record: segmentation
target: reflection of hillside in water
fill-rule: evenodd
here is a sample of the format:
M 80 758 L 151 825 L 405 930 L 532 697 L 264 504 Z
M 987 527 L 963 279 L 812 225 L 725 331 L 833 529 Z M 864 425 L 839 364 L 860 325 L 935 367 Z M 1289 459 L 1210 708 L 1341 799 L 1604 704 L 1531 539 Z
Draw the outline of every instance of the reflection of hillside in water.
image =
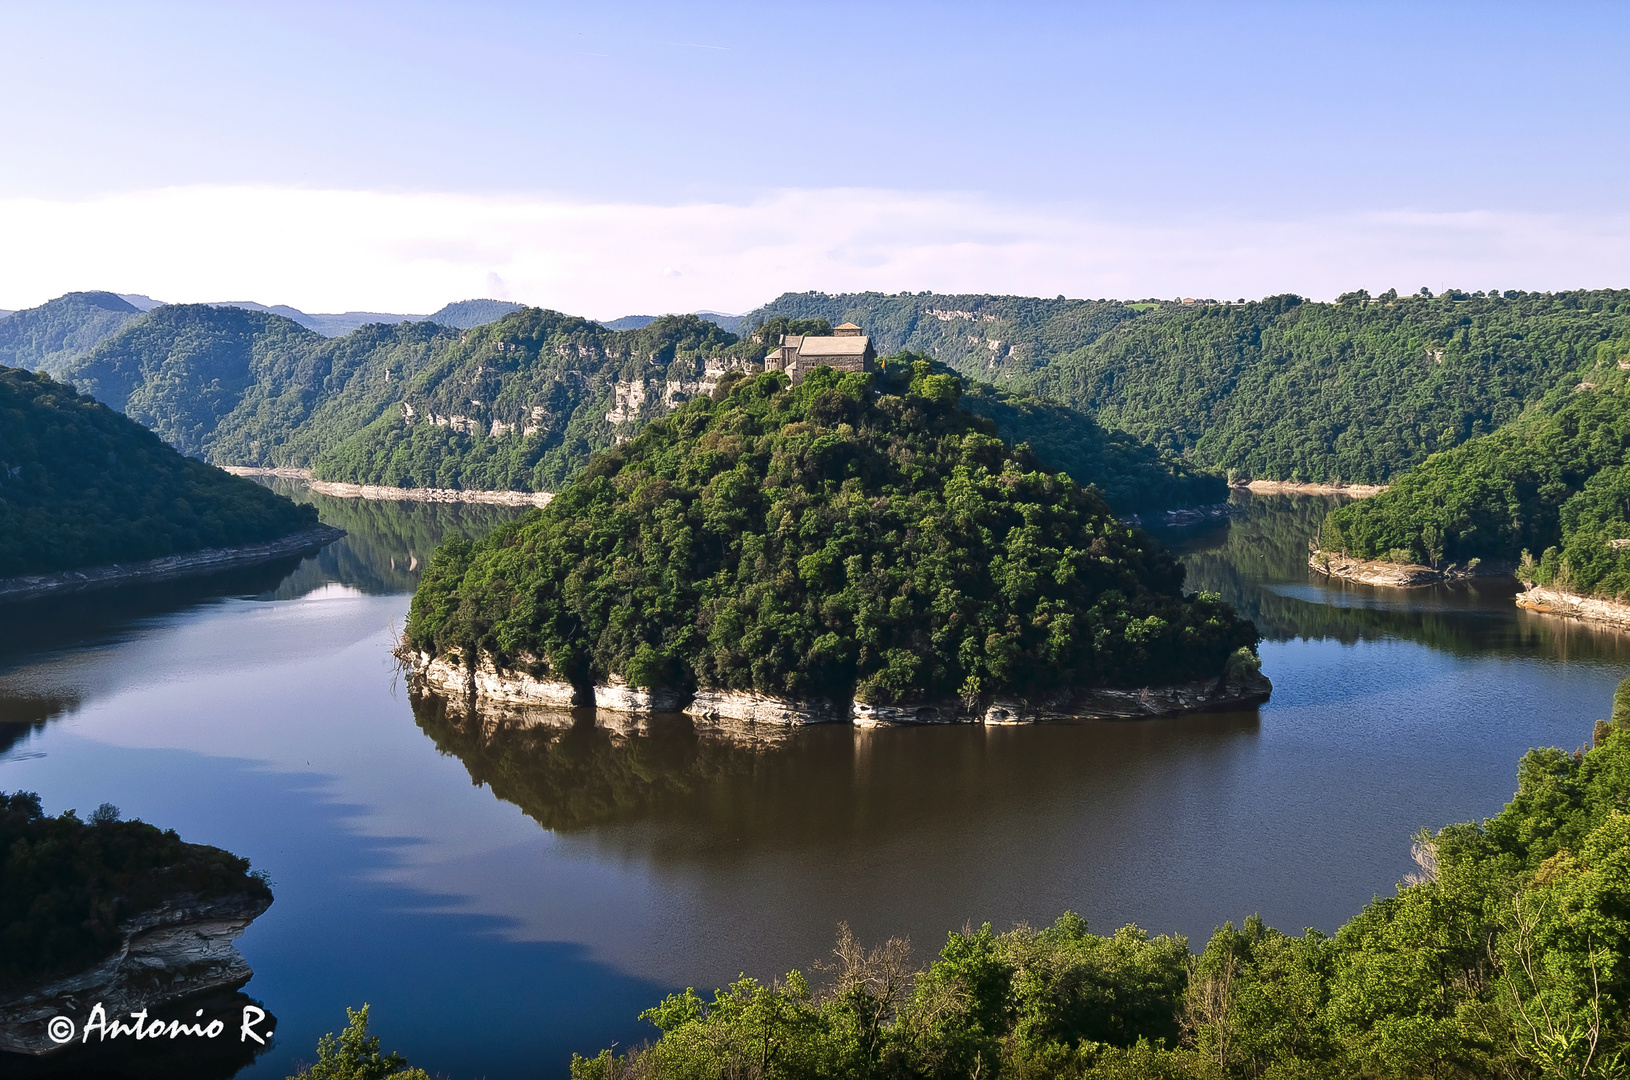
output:
M 1558 659 L 1630 659 L 1630 635 L 1593 624 L 1521 611 L 1512 602 L 1518 587 L 1511 579 L 1487 579 L 1472 583 L 1404 590 L 1378 588 L 1320 577 L 1307 568 L 1308 545 L 1328 511 L 1345 500 L 1338 497 L 1234 494 L 1236 512 L 1228 522 L 1187 533 L 1171 530 L 1156 535 L 1180 554 L 1188 570 L 1186 589 L 1216 592 L 1254 622 L 1267 640 L 1326 639 L 1350 643 L 1391 637 L 1409 640 L 1455 655 L 1542 655 Z
M 316 505 L 321 522 L 345 529 L 347 536 L 323 549 L 315 559 L 308 560 L 261 599 L 293 599 L 335 581 L 367 594 L 381 595 L 413 593 L 428 558 L 443 540 L 455 534 L 473 539 L 524 513 L 529 508 L 486 504 L 372 500 L 341 498 L 313 493 L 303 482 L 276 477 L 264 477 L 255 479 L 298 502 Z
M 1256 709 L 1163 720 L 1001 727 L 958 725 L 936 728 L 862 729 L 841 724 L 797 729 L 698 722 L 680 714 L 633 721 L 592 710 L 474 710 L 436 695 L 414 695 L 414 719 L 442 753 L 460 758 L 471 777 L 548 829 L 564 833 L 601 826 L 659 822 L 668 830 L 661 849 L 670 855 L 723 838 L 753 848 L 856 842 L 869 847 L 883 838 L 923 827 L 982 830 L 1007 817 L 1015 826 L 1050 802 L 1073 802 L 1102 791 L 1147 783 L 1151 792 L 1164 791 L 1172 778 L 1160 762 L 1176 754 L 1188 769 L 1257 735 L 1261 723 Z
M 44 730 L 48 722 L 75 710 L 79 705 L 78 700 L 70 697 L 32 696 L 12 697 L 0 696 L 0 756 L 4 754 L 32 733 Z

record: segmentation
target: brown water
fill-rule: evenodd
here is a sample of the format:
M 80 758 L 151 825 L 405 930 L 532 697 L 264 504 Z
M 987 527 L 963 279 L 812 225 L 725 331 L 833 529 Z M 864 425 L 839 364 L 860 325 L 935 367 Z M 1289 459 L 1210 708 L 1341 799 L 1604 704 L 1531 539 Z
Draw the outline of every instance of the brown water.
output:
M 1265 629 L 1264 668 L 1277 689 L 1262 709 L 1170 720 L 1009 728 L 813 729 L 759 741 L 672 717 L 632 726 L 591 714 L 535 714 L 523 722 L 478 723 L 409 699 L 386 655 L 419 569 L 441 535 L 478 532 L 515 510 L 316 500 L 323 515 L 352 534 L 312 561 L 198 583 L 7 610 L 0 636 L 0 789 L 37 789 L 51 812 L 110 801 L 132 814 L 244 854 L 271 872 L 278 900 L 241 941 L 256 976 L 247 989 L 280 1017 L 279 1043 L 244 1075 L 277 1078 L 343 1020 L 343 1005 L 372 1001 L 376 1031 L 418 1065 L 456 1077 L 561 1076 L 567 1054 L 652 1035 L 633 1016 L 672 988 L 713 986 L 744 971 L 767 977 L 820 958 L 843 920 L 865 939 L 904 933 L 924 957 L 965 922 L 1050 921 L 1068 907 L 1104 931 L 1126 922 L 1203 939 L 1216 924 L 1258 912 L 1278 927 L 1332 929 L 1406 872 L 1412 831 L 1496 812 L 1513 790 L 1516 758 L 1532 744 L 1580 745 L 1630 663 L 1625 636 L 1514 609 L 1510 586 L 1387 592 L 1308 580 L 1304 542 L 1328 500 L 1257 496 L 1231 525 L 1169 538 L 1185 551 L 1193 587 L 1219 590 Z

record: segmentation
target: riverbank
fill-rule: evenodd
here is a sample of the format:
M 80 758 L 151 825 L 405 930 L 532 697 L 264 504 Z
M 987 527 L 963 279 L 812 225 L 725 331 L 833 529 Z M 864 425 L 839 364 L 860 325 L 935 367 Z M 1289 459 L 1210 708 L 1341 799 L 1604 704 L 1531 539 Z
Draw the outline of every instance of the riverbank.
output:
M 143 561 L 0 579 L 0 604 L 140 582 L 153 582 L 206 574 L 225 569 L 251 565 L 314 552 L 345 535 L 345 530 L 319 524 L 272 541 L 224 548 L 207 549 Z
M 410 488 L 316 480 L 309 469 L 223 466 L 224 471 L 240 476 L 269 476 L 302 481 L 314 492 L 336 497 L 386 501 L 463 502 L 518 506 L 545 506 L 552 498 L 552 492 L 489 491 L 429 488 Z
M 1515 568 L 1511 564 L 1495 561 L 1486 562 L 1475 560 L 1468 564 L 1452 564 L 1439 568 L 1424 565 L 1352 558 L 1343 554 L 1315 549 L 1310 553 L 1308 563 L 1310 569 L 1325 575 L 1368 585 L 1395 588 L 1411 588 L 1478 578 L 1510 576 Z
M 1273 684 L 1256 671 L 1238 671 L 1222 677 L 1168 685 L 1059 691 L 1034 700 L 999 697 L 968 702 L 958 699 L 902 705 L 879 705 L 860 701 L 790 700 L 742 691 L 701 690 L 690 696 L 673 690 L 632 688 L 621 682 L 578 688 L 569 683 L 535 679 L 522 671 L 500 671 L 485 657 L 473 672 L 455 658 L 433 658 L 425 653 L 397 653 L 408 670 L 409 685 L 416 691 L 466 697 L 500 706 L 530 705 L 554 708 L 591 707 L 608 712 L 640 715 L 682 711 L 696 718 L 788 727 L 835 723 L 864 727 L 950 724 L 1013 725 L 1076 719 L 1135 719 L 1244 708 L 1268 701 Z
M 1522 609 L 1561 616 L 1630 629 L 1630 604 L 1572 593 L 1547 587 L 1532 586 L 1515 597 L 1515 604 Z
M 37 985 L 0 994 L 0 1052 L 33 1055 L 63 1052 L 63 1045 L 49 1038 L 46 1023 L 59 1014 L 82 1020 L 93 1003 L 103 1005 L 108 1017 L 124 1018 L 140 1009 L 154 1010 L 199 995 L 239 990 L 254 974 L 234 943 L 272 901 L 269 896 L 233 894 L 207 899 L 194 895 L 178 896 L 119 925 L 124 940 L 111 956 L 86 970 Z
M 1338 484 L 1304 483 L 1270 480 L 1253 480 L 1242 483 L 1230 485 L 1237 490 L 1246 490 L 1260 494 L 1290 494 L 1337 495 L 1355 498 L 1366 498 L 1387 491 L 1391 485 Z

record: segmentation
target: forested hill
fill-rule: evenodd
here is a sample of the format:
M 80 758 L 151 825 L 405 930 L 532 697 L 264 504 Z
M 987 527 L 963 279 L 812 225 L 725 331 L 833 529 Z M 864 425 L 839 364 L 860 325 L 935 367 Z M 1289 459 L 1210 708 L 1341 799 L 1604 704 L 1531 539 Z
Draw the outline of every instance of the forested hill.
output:
M 787 294 L 748 316 L 748 325 L 778 315 L 855 321 L 877 335 L 882 349 L 917 348 L 967 374 L 1031 390 L 1039 396 L 1094 413 L 1100 422 L 1207 465 L 1248 477 L 1329 482 L 1382 483 L 1431 454 L 1493 430 L 1538 399 L 1600 343 L 1630 333 L 1630 290 L 1471 294 L 1451 290 L 1437 296 L 1347 295 L 1338 303 L 1312 303 L 1290 295 L 1239 304 L 1047 300 L 999 296 L 924 294 Z
M 425 322 L 374 324 L 330 340 L 272 312 L 212 305 L 171 305 L 154 310 L 70 365 L 67 379 L 157 432 L 179 450 L 218 464 L 313 467 L 319 478 L 402 487 L 556 491 L 587 458 L 714 385 L 722 371 L 761 360 L 764 345 L 736 337 L 698 316 L 667 316 L 618 332 L 591 321 L 535 308 L 513 311 L 495 322 L 462 331 Z M 1000 434 L 1014 442 L 1028 441 L 1047 465 L 1099 486 L 1115 507 L 1128 510 L 1221 501 L 1226 493 L 1222 480 L 1121 433 L 1106 431 L 1081 412 L 1016 391 L 981 387 L 969 395 L 969 407 L 996 420 Z M 791 331 L 820 330 L 825 323 L 791 324 Z
M 15 312 L 0 321 L 0 365 L 31 370 L 42 370 L 57 376 L 74 359 L 140 316 L 142 312 L 130 303 L 109 292 L 76 292 L 67 294 L 37 307 Z
M 1597 347 L 1594 364 L 1587 365 L 1512 423 L 1429 460 L 1402 475 L 1388 492 L 1335 510 L 1323 523 L 1320 547 L 1364 558 L 1427 563 L 1465 563 L 1472 559 L 1517 561 L 1527 553 L 1531 561 L 1518 570 L 1524 579 L 1617 599 L 1630 593 L 1630 545 L 1617 542 L 1630 540 L 1630 389 L 1624 367 L 1630 367 L 1630 336 Z
M 315 511 L 214 467 L 182 456 L 144 427 L 41 373 L 0 367 L 0 578 L 155 558 L 194 550 L 273 540 L 316 523 Z
M 730 356 L 740 363 L 744 344 L 714 324 L 693 316 L 666 316 L 633 330 L 613 331 L 586 319 L 536 308 L 524 308 L 459 335 L 401 382 L 393 407 L 380 411 L 365 428 L 342 440 L 331 440 L 315 462 L 320 478 L 411 487 L 544 491 L 557 489 L 586 458 L 701 389 L 706 360 Z M 746 350 L 762 357 L 761 345 Z
M 994 424 L 959 407 L 961 380 L 921 361 L 877 375 L 816 369 L 794 388 L 780 372 L 726 375 L 712 395 L 696 397 L 622 446 L 598 457 L 547 506 L 472 543 L 452 540 L 437 551 L 415 596 L 406 634 L 412 647 L 434 656 L 490 654 L 500 668 L 525 667 L 535 676 L 595 683 L 619 676 L 632 685 L 748 690 L 777 697 L 902 702 L 1009 693 L 1026 698 L 1059 688 L 1150 684 L 1221 676 L 1236 650 L 1255 650 L 1256 631 L 1213 597 L 1184 595 L 1182 565 L 1147 537 L 1118 523 L 1102 499 L 997 438 Z

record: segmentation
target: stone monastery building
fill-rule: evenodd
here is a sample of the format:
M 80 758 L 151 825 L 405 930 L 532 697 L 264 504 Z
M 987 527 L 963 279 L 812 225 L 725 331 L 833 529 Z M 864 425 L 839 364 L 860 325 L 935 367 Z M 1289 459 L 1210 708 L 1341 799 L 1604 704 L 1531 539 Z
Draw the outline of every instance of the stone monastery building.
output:
M 845 372 L 875 372 L 876 354 L 870 340 L 856 324 L 844 323 L 835 328 L 829 337 L 782 335 L 779 346 L 771 350 L 764 360 L 765 371 L 786 371 L 794 385 L 799 384 L 809 371 L 822 366 Z

